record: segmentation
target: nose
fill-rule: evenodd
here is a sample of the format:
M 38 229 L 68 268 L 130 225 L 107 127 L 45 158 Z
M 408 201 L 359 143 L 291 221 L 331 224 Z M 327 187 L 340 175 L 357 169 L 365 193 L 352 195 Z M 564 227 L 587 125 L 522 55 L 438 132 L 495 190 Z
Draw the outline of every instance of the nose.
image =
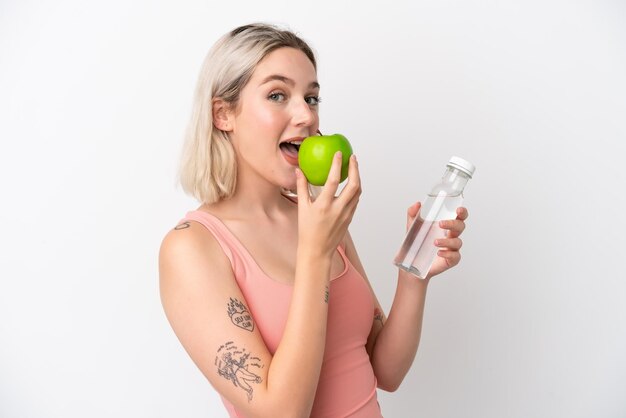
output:
M 296 126 L 310 126 L 316 122 L 318 115 L 317 110 L 303 100 L 294 105 L 295 108 L 293 114 L 293 121 Z

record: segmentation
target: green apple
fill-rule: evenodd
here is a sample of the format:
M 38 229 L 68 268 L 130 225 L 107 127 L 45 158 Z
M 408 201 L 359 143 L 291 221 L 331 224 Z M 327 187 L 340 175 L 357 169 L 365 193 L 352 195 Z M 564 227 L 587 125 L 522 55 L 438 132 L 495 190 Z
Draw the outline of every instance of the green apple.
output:
M 348 177 L 348 171 L 349 159 L 353 152 L 350 144 L 346 137 L 340 134 L 334 134 L 332 135 L 320 135 L 308 137 L 304 139 L 299 149 L 298 156 L 298 160 L 300 168 L 307 179 L 312 185 L 321 186 L 325 184 L 332 164 L 333 157 L 337 151 L 342 151 L 341 183 Z

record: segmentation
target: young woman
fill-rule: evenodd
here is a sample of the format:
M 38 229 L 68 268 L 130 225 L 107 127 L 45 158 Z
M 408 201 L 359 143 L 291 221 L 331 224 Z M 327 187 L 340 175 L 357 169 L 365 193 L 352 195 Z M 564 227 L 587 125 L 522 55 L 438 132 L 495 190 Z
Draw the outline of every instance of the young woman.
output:
M 430 278 L 420 281 L 400 270 L 396 295 L 388 319 L 384 316 L 347 231 L 362 191 L 356 157 L 350 158 L 348 183 L 337 196 L 342 154 L 337 153 L 327 182 L 318 198 L 310 199 L 305 178 L 296 165 L 298 142 L 318 132 L 319 86 L 316 71 L 316 60 L 309 46 L 294 33 L 264 24 L 241 26 L 221 38 L 209 52 L 201 71 L 183 153 L 180 178 L 184 189 L 202 203 L 198 209 L 190 212 L 165 236 L 160 253 L 160 286 L 162 302 L 170 324 L 191 358 L 221 396 L 231 417 L 382 417 L 375 389 L 395 391 L 412 364 L 419 342 L 426 291 Z M 442 223 L 448 235 L 437 244 L 441 249 L 430 276 L 438 274 L 460 262 L 461 235 L 468 212 L 460 207 L 457 219 Z M 420 207 L 418 202 L 408 210 L 408 221 L 415 217 Z M 297 201 L 289 197 L 285 190 L 297 190 Z

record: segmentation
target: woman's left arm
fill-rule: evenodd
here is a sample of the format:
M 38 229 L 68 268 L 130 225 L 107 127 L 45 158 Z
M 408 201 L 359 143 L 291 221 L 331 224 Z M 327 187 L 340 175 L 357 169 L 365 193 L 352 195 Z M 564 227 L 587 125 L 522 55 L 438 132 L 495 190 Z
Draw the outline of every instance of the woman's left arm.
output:
M 437 257 L 426 279 L 421 280 L 403 270 L 399 270 L 396 292 L 388 318 L 385 318 L 383 311 L 371 287 L 375 303 L 373 323 L 366 347 L 380 388 L 387 391 L 396 391 L 413 363 L 420 339 L 427 287 L 432 277 L 443 272 L 459 263 L 462 242 L 459 237 L 464 229 L 468 213 L 465 208 L 458 208 L 456 220 L 442 221 L 441 227 L 447 230 L 447 237 L 436 244 L 440 249 Z M 357 253 L 353 242 L 348 234 L 346 238 L 346 254 L 351 262 L 369 284 L 369 281 Z M 408 209 L 407 223 L 409 226 L 418 213 L 421 204 L 417 203 Z

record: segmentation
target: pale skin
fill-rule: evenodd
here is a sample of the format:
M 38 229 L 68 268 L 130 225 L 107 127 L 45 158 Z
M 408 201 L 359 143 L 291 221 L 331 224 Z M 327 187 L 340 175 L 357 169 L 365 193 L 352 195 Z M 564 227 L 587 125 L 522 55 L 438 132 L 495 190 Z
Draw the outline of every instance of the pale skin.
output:
M 314 135 L 319 127 L 317 74 L 312 64 L 300 50 L 282 47 L 267 55 L 257 66 L 250 81 L 242 90 L 237 108 L 233 109 L 216 97 L 213 103 L 214 125 L 227 133 L 237 156 L 237 188 L 232 198 L 198 208 L 219 217 L 251 253 L 262 270 L 275 280 L 291 284 L 293 292 L 283 336 L 274 356 L 268 351 L 257 327 L 242 328 L 234 325 L 225 308 L 232 298 L 247 304 L 235 280 L 229 260 L 213 236 L 202 226 L 193 221 L 168 233 L 162 244 L 159 261 L 161 296 L 166 314 L 177 336 L 195 363 L 219 393 L 249 417 L 308 417 L 312 407 L 323 358 L 328 310 L 327 295 L 330 279 L 337 276 L 345 267 L 336 249 L 341 242 L 345 245 L 347 256 L 366 281 L 368 280 L 348 231 L 362 189 L 356 157 L 351 157 L 347 184 L 336 198 L 339 183 L 341 154 L 337 154 L 321 195 L 313 201 L 309 198 L 306 179 L 293 163 L 283 157 L 278 143 L 287 139 Z M 426 291 L 432 277 L 458 264 L 467 210 L 460 208 L 455 219 L 441 225 L 448 230 L 447 237 L 437 244 L 442 249 L 427 280 L 418 280 L 404 272 L 399 273 L 396 295 L 387 320 L 374 294 L 377 314 L 372 313 L 372 326 L 367 348 L 380 389 L 393 391 L 397 388 L 411 366 L 419 343 Z M 215 364 L 218 350 L 225 350 L 235 347 L 252 355 L 248 358 L 238 351 L 233 351 L 233 359 L 241 359 L 241 367 L 258 378 L 242 387 L 220 375 Z M 298 205 L 282 196 L 281 189 L 297 189 Z M 419 203 L 408 209 L 408 223 L 418 214 Z

